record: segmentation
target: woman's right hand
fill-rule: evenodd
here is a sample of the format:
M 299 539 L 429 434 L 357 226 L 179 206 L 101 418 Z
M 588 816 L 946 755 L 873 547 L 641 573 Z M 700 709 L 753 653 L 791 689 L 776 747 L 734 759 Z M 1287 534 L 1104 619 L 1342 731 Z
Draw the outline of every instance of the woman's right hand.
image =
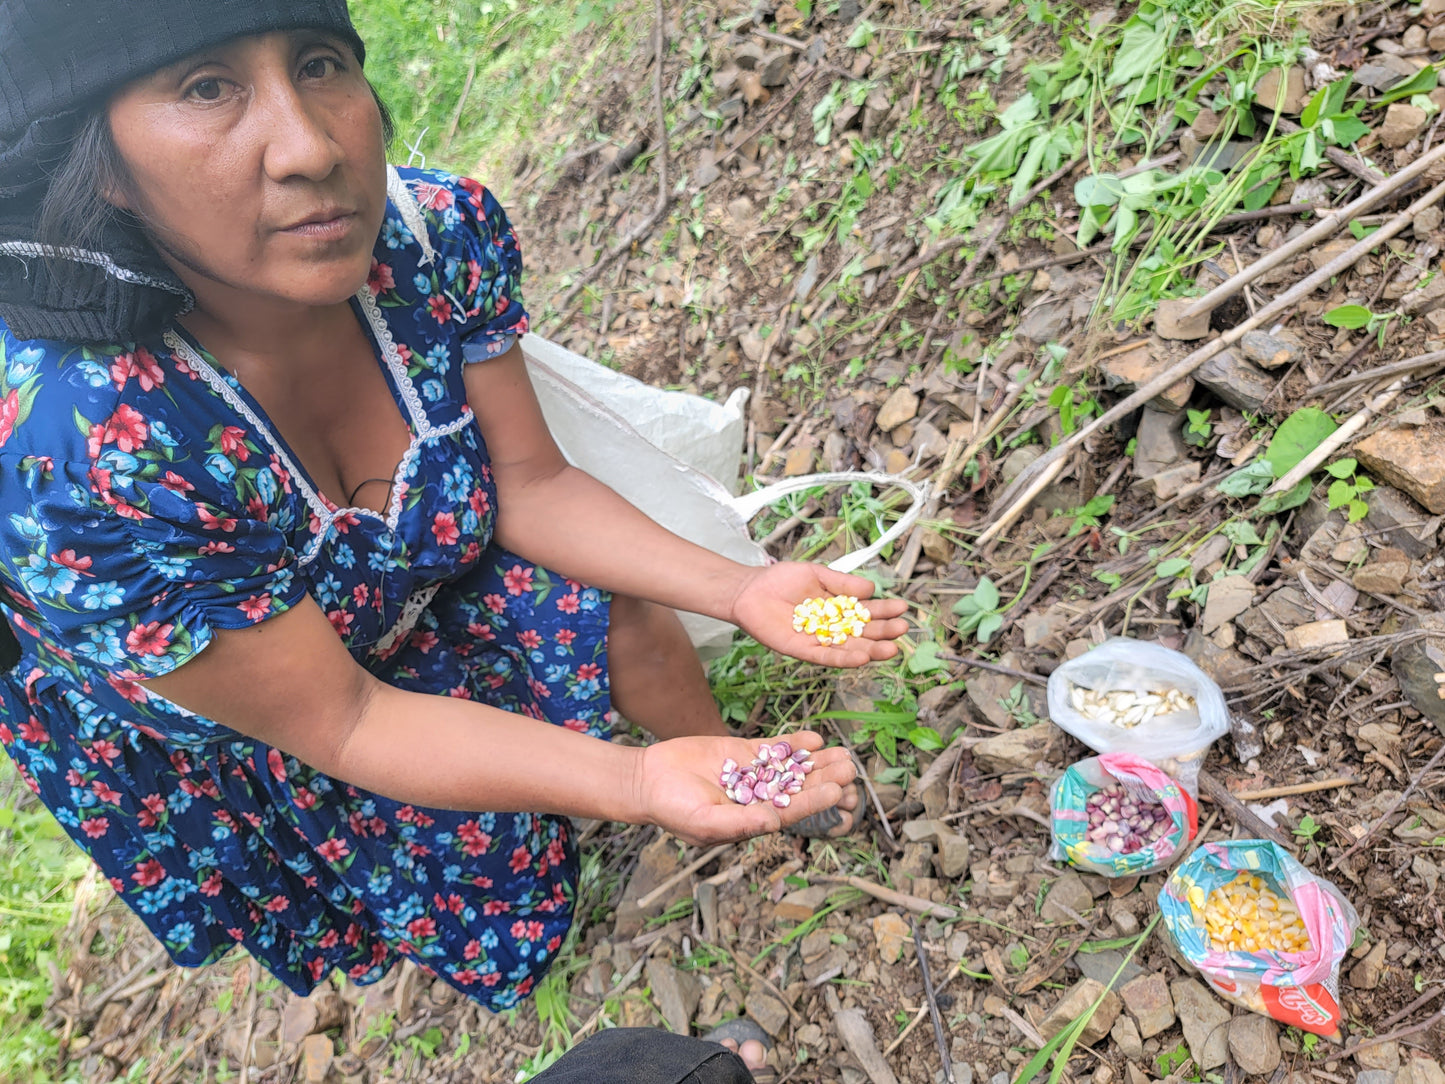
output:
M 634 782 L 637 806 L 647 823 L 654 823 L 691 845 L 706 845 L 735 841 L 771 833 L 836 804 L 857 772 L 848 750 L 838 747 L 824 749 L 821 735 L 806 731 L 784 736 L 794 749 L 812 750 L 814 768 L 786 808 L 776 808 L 770 801 L 741 806 L 727 797 L 719 781 L 723 763 L 728 757 L 744 765 L 752 761 L 763 741 L 726 737 L 685 737 L 658 742 L 641 750 Z

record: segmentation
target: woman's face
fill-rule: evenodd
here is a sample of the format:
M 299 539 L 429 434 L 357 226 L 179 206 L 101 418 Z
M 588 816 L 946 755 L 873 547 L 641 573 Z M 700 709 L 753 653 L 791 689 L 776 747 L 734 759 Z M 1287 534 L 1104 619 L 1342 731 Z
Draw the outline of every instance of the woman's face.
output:
M 287 31 L 240 38 L 205 51 L 126 86 L 108 106 L 113 138 L 132 180 L 127 192 L 111 194 L 115 203 L 140 215 L 158 248 L 205 305 L 245 297 L 317 306 L 342 302 L 365 283 L 385 208 L 385 150 L 380 112 L 359 64 L 345 41 L 320 31 Z

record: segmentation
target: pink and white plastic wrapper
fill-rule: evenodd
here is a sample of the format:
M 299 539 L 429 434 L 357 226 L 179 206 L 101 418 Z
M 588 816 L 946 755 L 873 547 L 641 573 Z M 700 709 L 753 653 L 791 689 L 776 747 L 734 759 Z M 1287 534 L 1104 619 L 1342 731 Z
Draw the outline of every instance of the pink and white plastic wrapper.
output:
M 1197 830 L 1197 806 L 1193 798 L 1167 773 L 1140 757 L 1125 753 L 1113 753 L 1082 760 L 1070 766 L 1051 788 L 1051 858 L 1106 877 L 1118 877 L 1145 874 L 1166 867 L 1185 844 L 1192 840 Z M 1095 791 L 1120 783 L 1132 794 L 1162 805 L 1172 821 L 1171 829 L 1150 845 L 1132 853 L 1111 853 L 1106 846 L 1087 840 L 1088 818 L 1086 803 Z

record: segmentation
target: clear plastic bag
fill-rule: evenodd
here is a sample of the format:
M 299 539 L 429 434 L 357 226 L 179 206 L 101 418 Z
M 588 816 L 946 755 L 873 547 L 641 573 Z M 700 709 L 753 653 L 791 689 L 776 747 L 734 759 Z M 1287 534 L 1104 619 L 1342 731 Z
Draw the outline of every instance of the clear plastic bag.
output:
M 1314 875 L 1275 843 L 1261 840 L 1244 840 L 1203 845 L 1170 875 L 1158 897 L 1165 927 L 1182 955 L 1222 998 L 1308 1032 L 1336 1038 L 1343 1015 L 1338 1002 L 1338 972 L 1353 940 L 1359 917 L 1335 885 Z M 1292 899 L 1311 942 L 1308 952 L 1213 952 L 1204 921 L 1204 907 L 1212 890 L 1233 880 L 1239 871 L 1247 871 L 1263 879 L 1275 893 Z
M 1149 762 L 1130 754 L 1108 754 L 1075 762 L 1054 784 L 1051 791 L 1051 858 L 1108 877 L 1142 875 L 1166 867 L 1197 832 L 1198 811 L 1194 799 L 1169 776 Z M 1088 840 L 1088 800 L 1095 792 L 1115 784 L 1121 785 L 1133 798 L 1162 805 L 1172 825 L 1159 839 L 1131 853 L 1114 852 L 1104 843 Z
M 1209 746 L 1230 729 L 1229 714 L 1220 687 L 1185 655 L 1156 644 L 1118 636 L 1059 666 L 1050 676 L 1047 687 L 1049 716 L 1055 724 L 1099 753 L 1130 753 L 1154 764 L 1178 782 L 1192 796 L 1197 797 L 1198 772 Z M 1151 717 L 1129 727 L 1087 717 L 1074 707 L 1072 696 L 1076 688 L 1103 693 L 1123 691 L 1144 694 L 1177 689 L 1194 701 L 1191 709 Z

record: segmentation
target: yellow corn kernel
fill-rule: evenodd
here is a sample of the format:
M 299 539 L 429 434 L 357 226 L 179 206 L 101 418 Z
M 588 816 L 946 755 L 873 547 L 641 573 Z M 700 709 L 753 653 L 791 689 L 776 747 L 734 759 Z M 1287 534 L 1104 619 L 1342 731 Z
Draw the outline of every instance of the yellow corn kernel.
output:
M 1215 889 L 1207 898 L 1204 910 L 1204 919 L 1211 950 L 1219 952 L 1233 951 L 1252 952 L 1268 951 L 1305 952 L 1311 947 L 1308 934 L 1293 903 L 1274 892 L 1261 877 L 1241 872 L 1231 881 Z
M 841 646 L 851 637 L 862 636 L 871 615 L 856 597 L 834 596 L 829 598 L 809 598 L 795 607 L 793 618 L 794 630 L 817 638 L 820 645 Z

